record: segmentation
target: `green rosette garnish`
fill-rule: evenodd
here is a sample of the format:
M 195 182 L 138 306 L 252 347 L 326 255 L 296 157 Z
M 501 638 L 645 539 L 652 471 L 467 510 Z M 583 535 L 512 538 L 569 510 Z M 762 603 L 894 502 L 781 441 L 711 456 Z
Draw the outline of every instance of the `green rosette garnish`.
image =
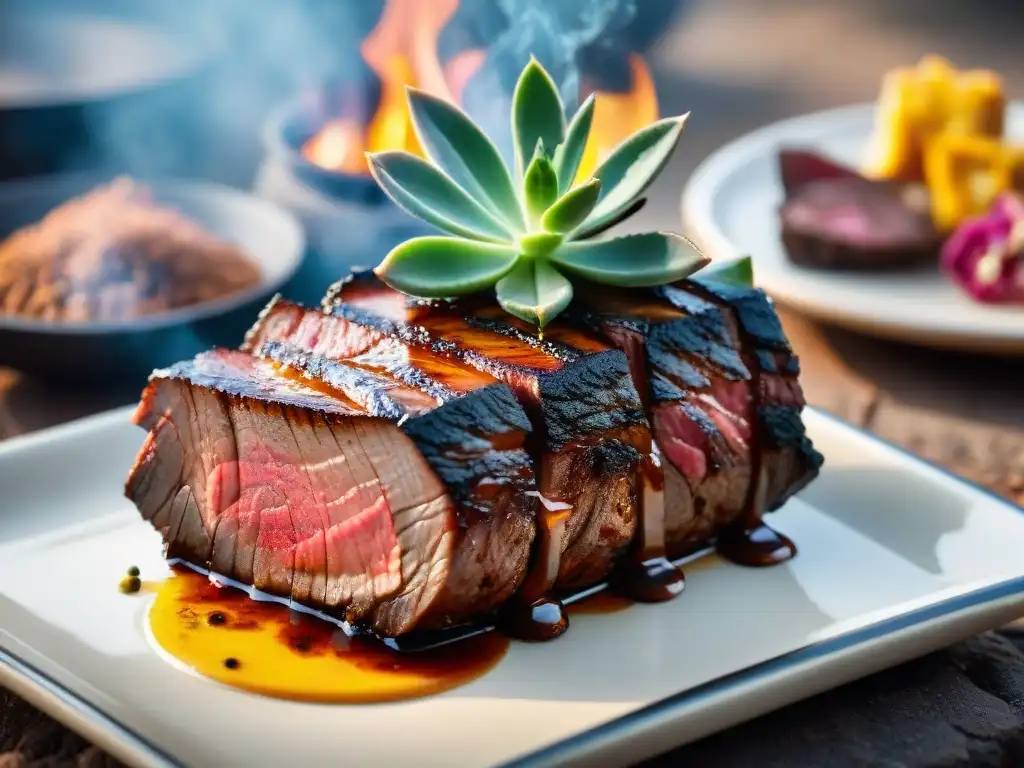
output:
M 519 78 L 513 95 L 511 115 L 515 160 L 510 170 L 495 145 L 463 111 L 443 100 L 411 88 L 407 91 L 413 125 L 427 160 L 400 150 L 367 154 L 372 175 L 386 194 L 401 208 L 447 234 L 412 238 L 396 246 L 374 271 L 381 280 L 398 291 L 420 298 L 453 298 L 493 288 L 502 309 L 542 329 L 573 301 L 573 276 L 602 284 L 626 287 L 657 286 L 677 281 L 701 269 L 709 261 L 686 238 L 670 232 L 649 232 L 608 238 L 606 231 L 637 211 L 643 202 L 642 195 L 666 165 L 682 133 L 687 115 L 659 120 L 623 140 L 588 179 L 576 180 L 595 109 L 592 95 L 567 122 L 559 90 L 539 62 L 532 58 Z

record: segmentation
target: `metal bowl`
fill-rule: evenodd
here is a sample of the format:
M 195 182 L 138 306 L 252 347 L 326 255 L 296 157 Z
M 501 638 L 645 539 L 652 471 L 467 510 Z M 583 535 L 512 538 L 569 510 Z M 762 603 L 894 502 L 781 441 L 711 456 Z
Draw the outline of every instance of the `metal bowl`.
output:
M 281 165 L 305 185 L 326 198 L 360 203 L 369 206 L 390 204 L 385 195 L 369 174 L 351 174 L 321 167 L 308 160 L 302 153 L 302 146 L 324 126 L 324 118 L 316 116 L 316 111 L 308 107 L 303 99 L 293 101 L 275 109 L 264 122 L 262 129 L 262 141 L 267 158 Z
M 85 11 L 77 7 L 61 8 L 40 1 L 0 3 L 0 112 L 0 179 L 23 178 L 38 175 L 113 166 L 116 157 L 110 157 L 114 126 L 144 116 L 155 124 L 187 112 L 195 99 L 195 91 L 213 61 L 214 49 L 196 39 L 144 24 Z
M 37 378 L 81 386 L 141 385 L 153 368 L 160 368 L 214 346 L 237 346 L 262 305 L 299 270 L 306 248 L 305 235 L 295 216 L 270 202 L 227 187 L 199 181 L 141 179 L 157 202 L 173 208 L 217 236 L 240 246 L 259 268 L 263 278 L 259 286 L 208 302 L 125 322 L 64 323 L 0 315 L 0 366 L 7 366 Z M 25 225 L 39 221 L 46 213 L 72 197 L 80 195 L 112 179 L 93 175 L 68 175 L 0 183 L 0 240 Z

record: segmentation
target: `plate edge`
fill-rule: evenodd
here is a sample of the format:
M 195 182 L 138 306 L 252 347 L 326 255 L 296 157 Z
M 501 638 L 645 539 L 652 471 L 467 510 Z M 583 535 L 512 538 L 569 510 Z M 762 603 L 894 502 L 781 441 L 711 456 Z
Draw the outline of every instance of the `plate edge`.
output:
M 755 692 L 757 686 L 784 672 L 797 673 L 811 671 L 815 662 L 821 662 L 847 651 L 856 651 L 862 657 L 871 652 L 871 644 L 894 634 L 900 634 L 897 644 L 902 648 L 911 642 L 902 635 L 914 629 L 936 624 L 938 630 L 960 615 L 1014 596 L 1024 601 L 1024 576 L 1018 576 L 895 616 L 875 622 L 865 627 L 808 645 L 671 696 L 563 740 L 500 764 L 496 768 L 538 768 L 550 766 L 567 766 L 618 765 L 613 762 L 601 761 L 601 754 L 627 735 L 635 737 L 655 730 L 676 712 L 705 699 L 730 693 L 734 695 Z M 856 664 L 857 671 L 847 676 L 837 685 L 812 686 L 809 696 L 782 697 L 777 706 L 758 707 L 754 717 L 744 717 L 721 729 L 714 729 L 677 743 L 679 747 L 838 687 L 922 656 L 946 646 L 947 642 L 941 632 L 934 631 L 922 653 L 911 652 L 892 662 L 861 672 L 864 663 Z M 656 756 L 643 753 L 641 760 Z
M 734 153 L 750 154 L 750 145 L 756 147 L 792 125 L 824 119 L 839 120 L 858 113 L 877 110 L 877 102 L 859 102 L 795 115 L 750 130 L 721 145 L 702 160 L 688 178 L 681 195 L 679 205 L 684 233 L 703 250 L 722 254 L 725 260 L 744 256 L 714 220 L 714 190 L 741 165 L 728 157 Z M 782 304 L 827 324 L 836 325 L 867 335 L 892 341 L 931 348 L 970 351 L 989 356 L 1018 356 L 1024 353 L 1024 340 L 1008 333 L 992 335 L 948 328 L 921 332 L 914 325 L 899 321 L 878 321 L 846 312 L 824 312 L 818 307 L 802 299 L 779 295 L 771 286 L 761 286 Z M 1018 120 L 1024 121 L 1024 100 L 1011 100 L 1006 107 Z
M 112 756 L 135 768 L 180 768 L 181 764 L 152 744 L 145 738 L 82 697 L 9 651 L 0 646 L 0 682 L 14 693 L 106 751 Z
M 857 435 L 862 439 L 872 441 L 900 455 L 914 463 L 921 465 L 953 482 L 963 485 L 992 501 L 1015 513 L 1024 516 L 1024 507 L 971 479 L 956 473 L 942 465 L 912 452 L 904 447 L 841 418 L 819 407 L 806 405 L 804 411 L 813 411 L 816 418 L 820 418 Z
M 790 667 L 813 662 L 844 651 L 858 649 L 892 632 L 906 631 L 933 621 L 952 618 L 957 615 L 1024 591 L 1024 576 L 1019 576 L 932 604 L 784 654 L 672 696 L 568 738 L 500 764 L 497 768 L 538 768 L 542 766 L 565 764 L 570 761 L 593 758 L 593 740 L 610 738 L 605 731 L 629 729 L 636 726 L 634 721 L 661 717 L 671 710 L 685 706 L 701 695 L 731 679 L 740 686 Z M 819 408 L 804 406 L 818 417 L 840 428 L 877 443 L 943 476 L 967 487 L 1013 512 L 1024 516 L 1024 508 L 972 480 L 957 474 L 894 443 Z M 757 717 L 782 708 L 810 696 L 794 699 L 762 712 Z M 850 680 L 859 679 L 865 675 L 856 674 Z M 902 662 L 880 668 L 891 668 Z
M 74 438 L 83 432 L 88 432 L 90 428 L 105 427 L 108 421 L 112 423 L 123 417 L 126 423 L 130 423 L 130 416 L 138 408 L 137 404 L 129 404 L 73 419 L 65 422 L 5 438 L 0 439 L 0 460 L 4 459 L 7 454 L 29 449 L 66 437 Z
M 948 623 L 962 614 L 1014 596 L 1024 597 L 1024 576 L 1018 576 L 958 595 L 791 651 L 676 694 L 522 756 L 496 764 L 496 768 L 535 768 L 564 765 L 589 766 L 620 738 L 657 729 L 659 721 L 703 699 L 730 693 L 737 696 L 782 672 L 798 673 L 849 650 L 869 654 L 871 644 L 895 633 L 902 634 L 932 623 Z M 7 650 L 0 648 L 0 683 L 134 768 L 180 768 L 184 765 L 92 703 Z M 928 638 L 933 642 L 920 654 L 913 652 L 863 673 L 858 670 L 840 682 L 839 686 L 945 646 L 944 636 Z M 707 736 L 838 686 L 815 688 L 809 696 L 783 697 L 777 706 L 760 709 L 753 718 L 742 718 L 726 728 L 709 731 Z M 677 748 L 703 737 L 676 743 Z M 901 646 L 908 644 L 908 639 L 901 638 L 896 642 Z

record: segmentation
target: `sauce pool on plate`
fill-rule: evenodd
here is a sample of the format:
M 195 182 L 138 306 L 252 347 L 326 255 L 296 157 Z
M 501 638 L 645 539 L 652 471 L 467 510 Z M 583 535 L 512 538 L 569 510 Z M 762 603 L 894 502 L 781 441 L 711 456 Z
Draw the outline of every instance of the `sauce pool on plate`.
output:
M 156 643 L 168 654 L 196 672 L 230 686 L 273 697 L 306 701 L 344 703 L 367 703 L 409 699 L 439 693 L 466 683 L 491 670 L 504 657 L 510 641 L 502 634 L 491 631 L 427 650 L 399 652 L 372 637 L 348 636 L 338 625 L 305 613 L 293 611 L 281 603 L 255 600 L 245 591 L 212 583 L 208 576 L 176 565 L 170 578 L 153 586 L 156 596 L 149 613 L 149 626 Z
M 497 666 L 509 648 L 509 633 L 526 640 L 542 640 L 560 636 L 568 625 L 568 614 L 616 614 L 636 604 L 637 596 L 616 588 L 615 578 L 604 590 L 570 601 L 567 612 L 556 598 L 521 604 L 520 610 L 499 616 L 499 631 L 485 629 L 469 636 L 449 636 L 444 644 L 406 642 L 408 650 L 397 650 L 369 635 L 348 635 L 339 624 L 308 612 L 291 610 L 285 603 L 252 598 L 250 591 L 220 584 L 209 577 L 180 564 L 172 567 L 172 575 L 162 582 L 142 583 L 135 568 L 120 583 L 123 592 L 155 592 L 155 599 L 149 611 L 149 629 L 154 640 L 164 652 L 192 670 L 227 685 L 276 698 L 316 702 L 363 703 L 405 700 L 440 693 L 470 682 Z M 686 563 L 687 569 L 709 567 L 726 559 L 738 565 L 761 567 L 782 563 L 796 554 L 792 541 L 757 520 L 744 520 L 720 536 L 716 554 L 708 553 Z M 682 592 L 683 579 L 669 579 L 663 588 L 674 596 Z M 507 624 L 529 622 L 533 632 Z M 634 565 L 656 566 L 661 560 Z M 673 572 L 682 574 L 675 566 L 665 561 Z

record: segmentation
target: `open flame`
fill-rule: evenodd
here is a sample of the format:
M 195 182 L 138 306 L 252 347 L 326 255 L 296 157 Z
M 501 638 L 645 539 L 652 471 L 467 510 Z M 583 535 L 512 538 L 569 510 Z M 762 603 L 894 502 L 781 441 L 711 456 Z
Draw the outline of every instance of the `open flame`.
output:
M 649 70 L 642 58 L 636 54 L 630 54 L 630 66 L 632 83 L 629 91 L 620 93 L 596 91 L 592 127 L 575 180 L 577 182 L 587 179 L 622 140 L 660 118 L 655 87 Z
M 405 86 L 410 85 L 460 105 L 464 88 L 486 59 L 486 50 L 464 50 L 443 65 L 437 57 L 437 42 L 443 28 L 456 12 L 460 0 L 385 0 L 384 10 L 377 24 L 360 48 L 361 55 L 380 80 L 381 96 L 373 117 L 366 125 L 355 117 L 344 115 L 328 120 L 302 147 L 302 153 L 309 161 L 323 168 L 349 174 L 364 174 L 368 172 L 364 153 L 398 149 L 422 155 L 412 127 L 405 96 Z M 656 93 L 648 67 L 639 54 L 630 56 L 632 84 L 628 92 L 597 91 L 592 128 L 576 180 L 588 178 L 615 146 L 637 130 L 657 120 L 659 115 Z

